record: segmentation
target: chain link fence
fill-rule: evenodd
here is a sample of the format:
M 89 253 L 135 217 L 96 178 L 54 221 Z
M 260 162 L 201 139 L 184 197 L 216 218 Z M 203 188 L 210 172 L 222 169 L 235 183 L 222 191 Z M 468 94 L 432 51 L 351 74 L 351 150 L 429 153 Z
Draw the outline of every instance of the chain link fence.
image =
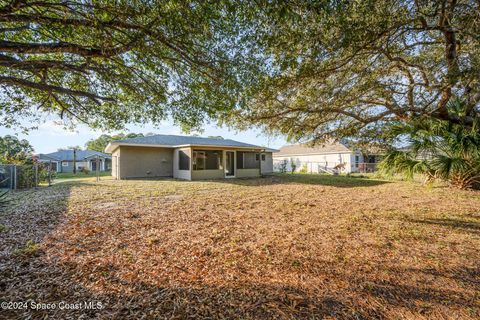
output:
M 47 183 L 50 185 L 55 177 L 55 173 L 49 164 L 39 163 L 32 164 L 19 165 L 7 164 L 0 164 L 0 189 L 10 189 L 14 190 L 19 189 L 26 189 L 36 187 L 38 187 L 40 183 Z
M 351 168 L 348 168 L 348 164 L 339 162 L 323 162 L 301 161 L 291 161 L 283 159 L 274 159 L 273 164 L 274 172 L 287 172 L 310 173 L 323 173 L 334 174 L 352 172 L 365 173 L 376 172 L 378 163 L 358 163 L 352 164 Z

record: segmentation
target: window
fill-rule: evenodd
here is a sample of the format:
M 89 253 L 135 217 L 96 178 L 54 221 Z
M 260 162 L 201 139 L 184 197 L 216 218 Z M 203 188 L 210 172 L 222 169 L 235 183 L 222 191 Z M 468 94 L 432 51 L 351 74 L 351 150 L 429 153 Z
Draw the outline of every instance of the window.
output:
M 208 150 L 202 151 L 198 150 L 193 152 L 193 170 L 218 170 L 223 168 L 222 163 L 222 151 L 214 151 Z
M 264 154 L 261 155 L 261 160 L 264 161 L 266 160 L 266 155 Z
M 68 167 L 68 162 L 62 162 L 62 167 Z
M 258 169 L 260 165 L 259 161 L 260 157 L 259 153 L 251 152 L 243 152 L 237 151 L 237 169 Z
M 359 155 L 355 155 L 355 167 L 357 167 L 358 169 L 359 165 L 360 159 Z
M 188 155 L 183 151 L 179 150 L 178 155 L 179 153 L 179 170 L 190 170 L 190 160 Z

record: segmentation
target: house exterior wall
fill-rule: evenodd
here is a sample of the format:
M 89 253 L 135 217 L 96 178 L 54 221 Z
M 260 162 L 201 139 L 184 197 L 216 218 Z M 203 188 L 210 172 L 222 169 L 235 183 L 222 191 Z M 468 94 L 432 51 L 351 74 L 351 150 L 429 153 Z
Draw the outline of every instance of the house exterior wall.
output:
M 117 179 L 139 178 L 162 177 L 169 177 L 173 176 L 173 150 L 169 148 L 145 147 L 119 146 L 120 152 L 118 159 L 119 170 L 117 170 Z
M 343 163 L 345 164 L 345 173 L 352 172 L 352 162 L 354 166 L 356 164 L 351 160 L 355 161 L 355 157 L 353 153 L 349 152 L 350 153 L 339 153 L 317 154 L 295 155 L 282 155 L 282 156 L 273 154 L 274 170 L 278 172 L 280 169 L 280 163 L 286 160 L 287 162 L 286 168 L 287 172 L 292 172 L 292 162 L 296 165 L 295 172 L 299 172 L 305 170 L 310 173 L 321 173 L 323 168 L 333 169 L 337 165 Z
M 177 179 L 190 180 L 192 179 L 191 169 L 192 167 L 192 153 L 191 148 L 178 148 L 174 150 L 173 155 L 173 177 Z M 179 167 L 179 151 L 182 151 L 186 153 L 189 158 L 189 164 L 190 170 L 180 170 Z
M 259 177 L 260 175 L 260 170 L 259 168 L 257 169 L 236 169 L 236 178 L 242 178 Z
M 119 179 L 119 165 L 120 151 L 121 153 L 120 148 L 118 148 L 112 152 L 112 161 L 111 163 L 112 177 L 116 179 Z
M 217 170 L 192 170 L 191 180 L 197 180 L 216 179 L 221 179 L 225 177 L 225 174 L 223 169 L 219 169 Z
M 351 156 L 350 163 L 351 167 L 351 171 L 349 172 L 357 172 L 359 168 L 358 164 L 365 162 L 362 154 L 360 153 L 352 153 Z M 358 158 L 358 162 L 357 160 Z
M 177 179 L 193 180 L 221 179 L 225 178 L 225 161 L 226 163 L 225 149 L 221 148 L 197 148 L 200 150 L 223 150 L 222 164 L 222 169 L 214 170 L 193 170 L 192 160 L 193 148 L 189 147 L 178 148 L 174 149 L 153 147 L 120 146 L 112 152 L 112 176 L 117 179 L 156 177 L 173 177 Z M 235 178 L 260 177 L 260 167 L 253 169 L 236 169 Z M 259 163 L 267 174 L 273 172 L 272 156 L 272 152 L 267 152 L 265 161 Z M 182 151 L 189 157 L 189 170 L 179 170 L 179 152 Z M 235 149 L 227 149 L 230 151 L 235 151 Z
M 273 173 L 273 157 L 272 152 L 265 152 L 265 161 L 261 161 L 261 174 L 269 174 Z
M 58 172 L 67 173 L 73 173 L 73 161 L 61 161 L 60 163 L 59 161 L 60 171 Z M 76 167 L 78 172 L 82 167 L 89 168 L 88 163 L 88 161 L 76 161 Z

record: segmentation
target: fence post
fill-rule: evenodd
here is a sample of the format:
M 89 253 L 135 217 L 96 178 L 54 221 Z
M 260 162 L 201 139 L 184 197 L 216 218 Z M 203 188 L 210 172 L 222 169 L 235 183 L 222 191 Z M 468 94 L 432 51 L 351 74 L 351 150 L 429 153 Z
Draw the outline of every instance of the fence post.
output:
M 38 188 L 38 164 L 34 164 L 35 174 L 35 188 Z
M 17 167 L 15 164 L 13 167 L 14 178 L 13 181 L 13 189 L 16 190 L 17 188 Z
M 13 182 L 14 184 L 13 175 L 14 175 L 13 170 L 13 166 L 11 165 L 7 165 L 7 166 L 9 169 L 10 175 L 10 179 L 9 188 L 12 189 L 14 188 Z
M 51 186 L 51 172 L 52 166 L 52 162 L 50 159 L 48 170 L 48 186 Z

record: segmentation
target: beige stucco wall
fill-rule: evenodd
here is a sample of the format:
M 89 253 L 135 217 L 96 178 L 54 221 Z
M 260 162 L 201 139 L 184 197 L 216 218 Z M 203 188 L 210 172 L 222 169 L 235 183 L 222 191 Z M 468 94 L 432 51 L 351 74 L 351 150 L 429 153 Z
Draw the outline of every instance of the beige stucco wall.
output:
M 236 178 L 243 178 L 252 177 L 256 177 L 260 176 L 260 169 L 237 169 L 236 172 Z
M 269 174 L 273 173 L 273 159 L 272 152 L 265 152 L 265 161 L 261 161 L 261 173 L 264 174 Z
M 221 179 L 225 178 L 225 174 L 223 169 L 218 169 L 220 170 L 193 170 L 192 173 L 192 180 L 197 180 L 216 179 Z
M 174 150 L 173 155 L 173 177 L 177 179 L 190 180 L 192 179 L 191 172 L 191 170 L 185 170 L 179 170 L 179 150 L 183 151 L 188 155 L 190 159 L 189 163 L 190 165 L 190 169 L 191 169 L 192 165 L 192 156 L 191 148 L 178 148 Z
M 162 177 L 169 177 L 173 176 L 173 149 L 168 148 L 146 147 L 121 146 L 119 149 L 120 151 L 119 162 L 118 178 L 122 179 L 135 178 Z
M 118 158 L 119 160 L 120 154 L 120 148 L 118 148 L 112 152 L 112 177 L 116 179 L 118 179 L 119 173 Z

